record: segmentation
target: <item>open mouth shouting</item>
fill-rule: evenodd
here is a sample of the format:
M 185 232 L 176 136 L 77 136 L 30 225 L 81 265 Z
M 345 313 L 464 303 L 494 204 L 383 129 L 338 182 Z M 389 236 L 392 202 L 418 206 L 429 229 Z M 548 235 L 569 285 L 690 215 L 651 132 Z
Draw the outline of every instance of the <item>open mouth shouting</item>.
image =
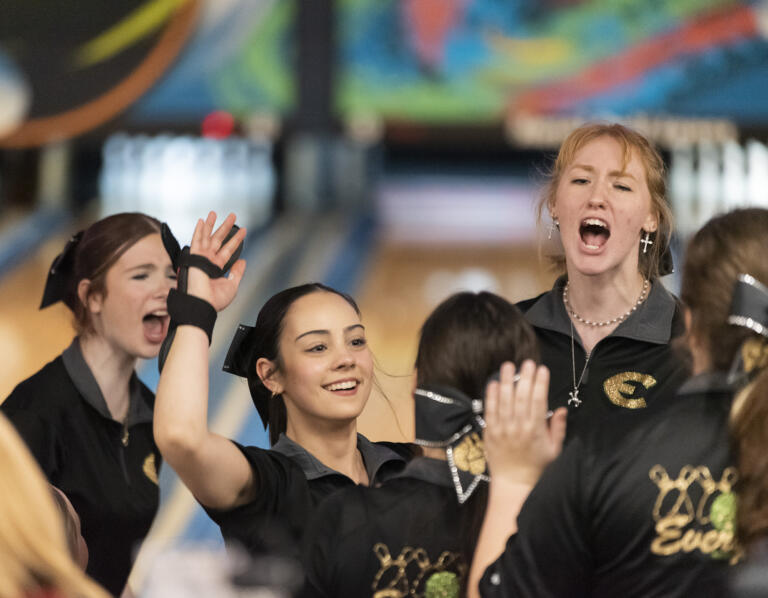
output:
M 346 396 L 355 394 L 356 390 L 361 383 L 358 379 L 344 379 L 322 386 L 327 390 L 337 395 Z
M 145 337 L 148 342 L 156 344 L 162 342 L 167 334 L 170 318 L 166 309 L 163 308 L 147 313 L 142 319 Z
M 591 217 L 581 221 L 579 228 L 579 232 L 582 242 L 586 248 L 591 251 L 596 251 L 601 249 L 610 237 L 610 229 L 607 223 L 603 219 Z

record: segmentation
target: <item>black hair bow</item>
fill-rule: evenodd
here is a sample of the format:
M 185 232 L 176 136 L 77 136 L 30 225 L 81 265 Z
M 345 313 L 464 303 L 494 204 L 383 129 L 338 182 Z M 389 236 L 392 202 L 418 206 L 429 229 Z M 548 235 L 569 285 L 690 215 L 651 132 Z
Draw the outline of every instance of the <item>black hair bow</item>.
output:
M 768 288 L 749 274 L 740 274 L 735 285 L 728 323 L 750 329 L 763 338 L 750 337 L 745 340 L 736 355 L 729 376 L 729 382 L 742 386 L 752 380 L 756 374 L 764 369 L 768 363 Z
M 69 239 L 63 250 L 54 259 L 49 270 L 39 310 L 62 300 L 72 310 L 74 310 L 73 297 L 69 296 L 70 285 L 74 270 L 76 248 L 82 238 L 84 231 L 80 231 Z
M 471 495 L 481 481 L 488 481 L 487 468 L 482 438 L 482 433 L 485 423 L 482 417 L 483 409 L 483 401 L 471 399 L 456 389 L 431 385 L 415 389 L 415 443 L 422 446 L 445 449 L 452 480 L 458 497 L 459 503 L 463 504 Z

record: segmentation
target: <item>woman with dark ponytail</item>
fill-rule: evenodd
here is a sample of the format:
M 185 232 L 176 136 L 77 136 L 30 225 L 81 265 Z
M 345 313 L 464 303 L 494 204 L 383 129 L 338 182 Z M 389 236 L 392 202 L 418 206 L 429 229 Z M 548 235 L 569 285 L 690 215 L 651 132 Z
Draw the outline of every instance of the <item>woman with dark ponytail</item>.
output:
M 734 211 L 711 219 L 690 241 L 685 259 L 681 297 L 686 307 L 687 344 L 692 357 L 693 376 L 685 382 L 666 411 L 632 422 L 615 419 L 569 444 L 560 456 L 541 474 L 540 439 L 546 429 L 543 404 L 533 408 L 517 395 L 508 371 L 499 385 L 490 386 L 486 398 L 486 450 L 492 475 L 489 504 L 472 567 L 470 596 L 727 596 L 728 566 L 739 562 L 765 540 L 768 529 L 768 265 L 768 210 L 754 208 Z M 528 413 L 527 424 L 517 421 L 519 413 Z
M 148 532 L 159 504 L 157 472 L 161 459 L 152 435 L 153 394 L 135 375 L 136 360 L 156 358 L 168 329 L 167 294 L 176 284 L 176 275 L 161 239 L 161 222 L 141 213 L 123 213 L 104 218 L 73 237 L 52 264 L 44 292 L 41 308 L 62 300 L 73 313 L 77 336 L 61 355 L 16 387 L 1 407 L 29 447 L 49 481 L 68 497 L 82 522 L 82 533 L 91 552 L 86 572 L 114 595 L 121 594 L 131 569 L 133 553 Z
M 277 293 L 262 307 L 254 327 L 240 325 L 225 363 L 225 370 L 247 377 L 253 401 L 270 434 L 271 450 L 242 446 L 207 430 L 208 376 L 208 335 L 199 322 L 188 316 L 194 303 L 219 312 L 233 300 L 245 269 L 243 259 L 234 263 L 228 277 L 212 277 L 198 266 L 189 268 L 187 296 L 175 293 L 168 299 L 172 321 L 181 321 L 160 377 L 155 413 L 155 437 L 163 455 L 222 530 L 225 539 L 237 541 L 253 552 L 259 552 L 283 539 L 283 547 L 296 556 L 307 518 L 319 501 L 336 490 L 357 484 L 372 485 L 400 470 L 411 452 L 403 445 L 370 442 L 357 433 L 356 420 L 369 397 L 373 379 L 373 363 L 357 305 L 349 296 L 320 284 L 306 284 Z M 214 233 L 215 212 L 198 222 L 189 252 L 198 262 L 203 259 L 218 269 L 228 262 L 244 236 L 244 229 L 225 242 L 235 218 L 231 214 Z

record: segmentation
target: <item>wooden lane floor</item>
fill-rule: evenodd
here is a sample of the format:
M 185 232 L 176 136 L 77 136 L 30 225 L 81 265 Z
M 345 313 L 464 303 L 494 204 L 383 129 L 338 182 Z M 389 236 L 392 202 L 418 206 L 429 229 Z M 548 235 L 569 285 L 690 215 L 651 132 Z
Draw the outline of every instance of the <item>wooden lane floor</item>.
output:
M 555 278 L 554 272 L 540 260 L 535 245 L 508 244 L 489 246 L 448 245 L 444 246 L 395 244 L 383 242 L 371 258 L 366 279 L 361 282 L 357 294 L 369 343 L 377 361 L 376 376 L 381 389 L 375 389 L 359 421 L 359 430 L 373 440 L 412 440 L 414 431 L 413 402 L 411 394 L 414 381 L 413 370 L 420 327 L 433 308 L 450 294 L 460 290 L 491 290 L 513 302 L 532 297 L 550 288 Z
M 61 302 L 39 311 L 40 303 L 48 270 L 54 258 L 65 245 L 68 235 L 62 234 L 49 239 L 31 256 L 0 280 L 0 355 L 4 356 L 0 362 L 0 403 L 4 400 L 17 384 L 34 373 L 68 346 L 74 335 L 71 313 Z

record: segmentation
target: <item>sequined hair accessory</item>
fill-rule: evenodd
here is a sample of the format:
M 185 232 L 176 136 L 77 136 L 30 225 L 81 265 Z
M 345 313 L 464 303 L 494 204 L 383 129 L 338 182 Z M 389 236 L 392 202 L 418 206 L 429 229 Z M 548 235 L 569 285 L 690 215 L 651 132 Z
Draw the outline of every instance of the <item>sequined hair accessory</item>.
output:
M 483 401 L 471 399 L 456 389 L 431 385 L 415 389 L 415 443 L 424 447 L 445 449 L 450 472 L 460 505 L 466 502 L 480 483 L 489 480 L 482 438 L 482 431 L 485 426 L 483 416 Z
M 69 293 L 71 281 L 74 271 L 76 249 L 83 236 L 84 231 L 80 231 L 69 239 L 63 250 L 54 259 L 49 270 L 39 310 L 45 308 L 59 301 L 63 301 L 70 309 L 74 310 L 73 298 Z
M 747 328 L 757 333 L 758 337 L 750 336 L 743 342 L 736 355 L 728 377 L 730 382 L 740 387 L 749 382 L 768 365 L 768 288 L 749 274 L 740 274 L 735 285 L 728 323 L 734 325 Z

